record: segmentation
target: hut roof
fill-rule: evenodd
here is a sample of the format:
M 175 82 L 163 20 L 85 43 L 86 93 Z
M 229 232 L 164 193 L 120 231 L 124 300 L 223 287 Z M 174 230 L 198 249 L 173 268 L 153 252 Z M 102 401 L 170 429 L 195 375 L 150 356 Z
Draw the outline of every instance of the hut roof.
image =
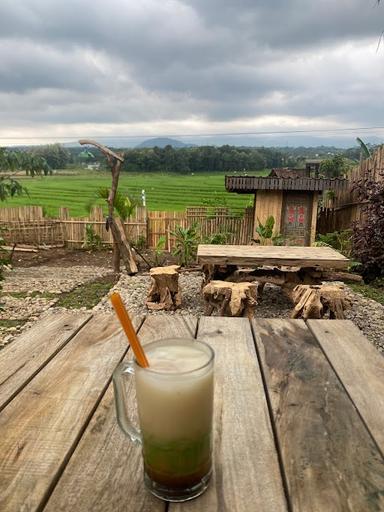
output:
M 225 176 L 225 182 L 226 190 L 230 192 L 243 193 L 253 193 L 259 190 L 285 190 L 308 191 L 338 190 L 343 189 L 348 185 L 348 180 L 341 178 L 316 178 L 310 177 L 282 178 L 278 177 L 236 176 Z
M 287 178 L 296 178 L 306 176 L 308 176 L 308 172 L 307 169 L 300 169 L 280 168 L 273 168 L 270 173 L 268 177 Z

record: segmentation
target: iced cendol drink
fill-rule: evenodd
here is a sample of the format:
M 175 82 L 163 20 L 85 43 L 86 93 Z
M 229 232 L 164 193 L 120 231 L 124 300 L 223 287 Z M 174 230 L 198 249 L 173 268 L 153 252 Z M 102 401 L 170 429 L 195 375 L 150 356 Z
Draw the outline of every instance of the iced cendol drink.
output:
M 152 343 L 145 346 L 145 353 L 149 363 L 149 368 L 142 368 L 135 362 L 134 369 L 138 412 L 144 464 L 144 477 L 147 488 L 157 496 L 170 501 L 183 501 L 197 496 L 203 492 L 207 487 L 211 472 L 212 462 L 211 458 L 213 402 L 213 365 L 214 355 L 212 350 L 206 343 L 190 340 L 171 339 Z

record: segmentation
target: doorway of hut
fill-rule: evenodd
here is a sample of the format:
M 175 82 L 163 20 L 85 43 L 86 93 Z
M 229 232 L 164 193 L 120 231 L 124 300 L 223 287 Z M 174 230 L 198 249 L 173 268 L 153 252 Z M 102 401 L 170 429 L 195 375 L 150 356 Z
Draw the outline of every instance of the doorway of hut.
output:
M 311 239 L 311 231 L 313 194 L 306 191 L 284 191 L 283 196 L 283 212 L 281 226 L 281 233 L 289 245 L 306 246 L 310 245 Z

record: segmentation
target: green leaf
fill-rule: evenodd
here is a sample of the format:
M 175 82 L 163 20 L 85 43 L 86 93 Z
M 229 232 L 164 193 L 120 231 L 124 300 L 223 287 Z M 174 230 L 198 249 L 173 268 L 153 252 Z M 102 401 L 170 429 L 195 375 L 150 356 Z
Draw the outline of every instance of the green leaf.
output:
M 371 157 L 371 153 L 369 149 L 365 143 L 363 142 L 361 138 L 357 137 L 356 136 L 356 141 L 359 143 L 361 150 L 362 153 L 365 158 L 369 158 Z

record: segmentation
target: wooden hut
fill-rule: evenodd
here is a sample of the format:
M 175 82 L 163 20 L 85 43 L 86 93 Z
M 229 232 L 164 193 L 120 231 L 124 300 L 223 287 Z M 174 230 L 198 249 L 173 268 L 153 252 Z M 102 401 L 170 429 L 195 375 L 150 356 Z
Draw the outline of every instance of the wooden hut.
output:
M 290 171 L 286 169 L 273 169 L 269 177 L 245 176 L 226 176 L 225 181 L 227 191 L 243 194 L 254 194 L 254 239 L 258 238 L 256 230 L 259 223 L 264 224 L 267 218 L 272 215 L 275 220 L 274 234 L 281 234 L 289 245 L 312 245 L 315 239 L 319 194 L 329 190 L 338 190 L 347 186 L 348 180 L 337 178 L 328 179 L 308 176 L 305 172 Z

